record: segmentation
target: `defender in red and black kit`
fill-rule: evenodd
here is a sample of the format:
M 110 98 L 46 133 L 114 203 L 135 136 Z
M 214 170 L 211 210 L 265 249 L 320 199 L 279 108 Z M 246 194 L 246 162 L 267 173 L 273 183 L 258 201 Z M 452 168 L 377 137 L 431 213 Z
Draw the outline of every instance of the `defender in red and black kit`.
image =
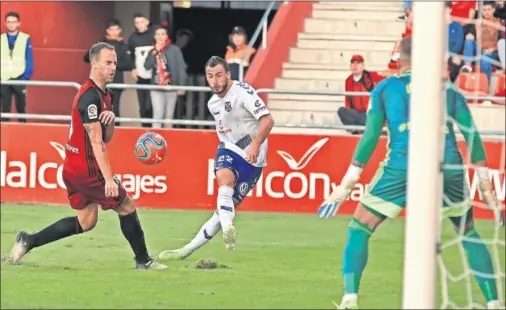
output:
M 77 211 L 77 216 L 64 218 L 36 233 L 32 234 L 21 232 L 17 235 L 16 242 L 9 256 L 9 262 L 16 263 L 33 248 L 41 246 L 63 238 L 88 231 L 94 228 L 98 219 L 98 208 L 105 210 L 113 210 L 118 213 L 122 232 L 129 243 L 135 255 L 136 269 L 167 269 L 167 266 L 158 263 L 149 256 L 145 242 L 144 235 L 133 201 L 118 180 L 114 176 L 109 162 L 106 144 L 111 141 L 114 131 L 114 115 L 112 111 L 110 95 L 105 86 L 113 80 L 117 63 L 117 59 L 114 47 L 104 42 L 93 45 L 89 52 L 91 65 L 90 79 L 82 85 L 74 100 L 72 110 L 68 141 L 65 146 L 66 156 L 62 176 L 67 189 L 70 206 Z
M 65 162 L 63 168 L 63 179 L 67 188 L 68 196 L 72 209 L 80 210 L 87 206 L 90 201 L 96 202 L 101 206 L 103 210 L 113 209 L 117 207 L 124 201 L 127 196 L 125 189 L 121 186 L 118 187 L 118 196 L 110 197 L 106 197 L 104 189 L 105 179 L 101 172 L 93 151 L 93 147 L 85 126 L 89 126 L 93 123 L 101 124 L 103 142 L 108 143 L 111 137 L 105 135 L 108 131 L 106 126 L 101 123 L 99 116 L 106 111 L 112 111 L 110 93 L 102 91 L 91 79 L 82 85 L 74 100 L 72 109 L 69 139 L 65 146 Z

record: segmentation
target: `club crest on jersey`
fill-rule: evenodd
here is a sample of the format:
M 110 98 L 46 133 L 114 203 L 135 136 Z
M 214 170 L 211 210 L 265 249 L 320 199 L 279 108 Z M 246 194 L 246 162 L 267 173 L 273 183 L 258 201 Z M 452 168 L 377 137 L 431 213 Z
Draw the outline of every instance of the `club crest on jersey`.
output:
M 226 101 L 224 105 L 225 111 L 227 112 L 231 112 L 232 108 L 231 102 L 230 101 Z
M 98 111 L 97 106 L 92 104 L 93 105 L 89 105 L 87 109 L 88 118 L 91 119 L 96 119 L 98 116 Z

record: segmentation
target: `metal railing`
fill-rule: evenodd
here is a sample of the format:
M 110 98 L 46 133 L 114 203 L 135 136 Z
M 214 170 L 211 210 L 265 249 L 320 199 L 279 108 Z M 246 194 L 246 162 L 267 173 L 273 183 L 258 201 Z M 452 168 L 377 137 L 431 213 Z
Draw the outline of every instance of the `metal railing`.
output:
M 369 96 L 369 92 L 354 92 L 321 90 L 317 91 L 313 90 L 283 90 L 266 88 L 256 89 L 256 93 L 277 94 L 322 95 L 343 96 Z M 170 86 L 127 84 L 108 84 L 107 87 L 111 89 L 134 89 L 175 91 L 182 90 L 190 92 L 211 92 L 210 87 L 200 86 Z M 116 121 L 127 123 L 157 123 L 177 125 L 196 126 L 215 126 L 215 122 L 208 120 L 191 120 L 169 119 L 158 120 L 142 118 L 118 117 Z M 364 130 L 364 126 L 339 125 L 335 124 L 294 124 L 287 123 L 283 124 L 275 124 L 279 128 L 323 129 L 354 130 Z M 65 87 L 72 87 L 78 89 L 82 86 L 75 82 L 53 81 L 32 81 L 10 80 L 8 81 L 1 81 L 0 85 L 48 86 Z M 15 113 L 1 113 L 0 118 L 17 119 L 27 119 L 57 121 L 70 121 L 70 115 L 23 114 Z M 467 99 L 475 100 L 504 101 L 505 97 L 487 96 L 466 96 Z M 497 135 L 504 136 L 506 132 L 498 130 L 483 130 L 479 133 L 487 135 Z M 307 111 L 311 111 L 309 107 Z
M 249 41 L 248 44 L 245 55 L 243 56 L 239 65 L 239 80 L 242 81 L 244 76 L 244 62 L 250 51 L 253 47 L 257 40 L 261 32 L 262 35 L 262 40 L 261 45 L 263 49 L 267 49 L 267 43 L 268 21 L 269 15 L 276 4 L 278 2 L 274 0 L 270 2 L 263 15 L 255 31 Z M 282 5 L 286 5 L 285 1 Z
M 345 91 L 323 90 L 305 90 L 261 88 L 255 90 L 257 94 L 267 93 L 265 94 L 281 94 L 304 95 L 316 95 L 339 96 L 370 96 L 370 92 L 355 92 Z M 191 92 L 211 92 L 210 88 L 206 86 L 186 86 L 168 85 L 164 86 L 156 85 L 128 84 L 121 84 L 111 83 L 106 86 L 107 88 L 114 89 L 131 89 L 169 91 L 176 91 L 181 90 Z M 59 81 L 38 81 L 16 80 L 10 80 L 6 81 L 1 81 L 0 85 L 40 86 L 61 87 L 73 87 L 78 89 L 82 86 L 77 82 Z M 505 101 L 505 97 L 491 96 L 465 95 L 466 99 L 471 100 L 501 101 Z

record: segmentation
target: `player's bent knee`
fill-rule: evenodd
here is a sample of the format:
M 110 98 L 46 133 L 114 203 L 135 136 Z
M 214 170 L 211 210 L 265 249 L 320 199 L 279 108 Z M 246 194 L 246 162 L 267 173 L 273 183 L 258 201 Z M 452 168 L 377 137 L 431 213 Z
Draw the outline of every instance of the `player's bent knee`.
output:
M 86 232 L 92 230 L 96 226 L 98 219 L 98 205 L 95 203 L 91 204 L 90 204 L 83 209 L 78 211 L 77 217 L 83 232 Z
M 114 209 L 119 216 L 124 216 L 132 213 L 136 211 L 136 208 L 133 199 L 129 196 L 127 195 L 126 197 L 120 205 L 115 209 Z
M 234 187 L 235 185 L 236 179 L 236 175 L 234 171 L 228 168 L 223 168 L 216 171 L 216 178 L 218 182 L 219 186 L 225 186 Z
M 386 217 L 376 212 L 375 212 L 361 203 L 359 203 L 354 213 L 354 218 L 358 220 L 361 223 L 368 226 L 371 230 L 375 230 L 384 220 Z

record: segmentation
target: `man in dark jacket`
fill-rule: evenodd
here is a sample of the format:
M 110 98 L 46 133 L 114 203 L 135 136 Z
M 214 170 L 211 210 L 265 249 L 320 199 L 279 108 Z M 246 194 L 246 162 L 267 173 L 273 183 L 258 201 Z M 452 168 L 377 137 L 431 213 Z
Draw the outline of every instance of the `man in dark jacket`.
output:
M 154 41 L 154 30 L 149 25 L 149 19 L 141 14 L 134 14 L 134 22 L 136 30 L 129 38 L 128 43 L 131 53 L 134 66 L 134 70 L 132 70 L 132 77 L 136 80 L 137 84 L 147 85 L 151 84 L 151 80 L 152 74 L 151 70 L 147 70 L 144 66 L 146 59 L 153 47 Z M 149 90 L 137 90 L 137 93 L 139 105 L 139 113 L 141 118 L 152 118 L 153 115 Z M 142 127 L 151 127 L 151 124 L 143 122 Z
M 119 21 L 113 19 L 108 22 L 106 30 L 106 37 L 99 41 L 101 42 L 105 42 L 111 45 L 115 48 L 117 54 L 118 62 L 115 75 L 112 83 L 117 83 L 121 84 L 124 83 L 124 71 L 131 71 L 133 68 L 130 52 L 128 45 L 121 36 L 122 30 Z M 119 107 L 122 90 L 120 89 L 111 89 L 112 105 L 113 111 L 116 117 L 120 117 Z M 88 50 L 84 56 L 84 61 L 88 63 L 90 62 Z

